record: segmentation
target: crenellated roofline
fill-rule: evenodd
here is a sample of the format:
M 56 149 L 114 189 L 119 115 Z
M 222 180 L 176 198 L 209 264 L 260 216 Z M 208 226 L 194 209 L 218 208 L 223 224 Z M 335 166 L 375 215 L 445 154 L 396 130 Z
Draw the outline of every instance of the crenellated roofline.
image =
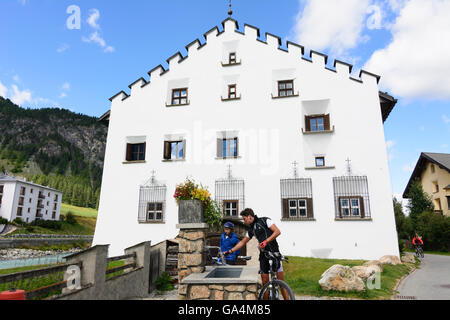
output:
M 267 32 L 265 34 L 265 40 L 259 38 L 261 34 L 260 29 L 248 24 L 244 24 L 244 32 L 238 31 L 239 25 L 237 21 L 229 17 L 222 22 L 222 32 L 215 26 L 203 34 L 206 41 L 202 44 L 198 38 L 194 40 L 185 46 L 188 53 L 185 57 L 179 50 L 165 61 L 170 65 L 166 70 L 161 64 L 155 67 L 148 72 L 150 79 L 148 81 L 142 77 L 127 86 L 131 89 L 139 83 L 141 88 L 150 84 L 151 82 L 169 72 L 171 66 L 181 63 L 186 60 L 191 52 L 196 49 L 199 50 L 206 46 L 208 41 L 208 37 L 216 35 L 217 37 L 226 32 L 226 30 L 235 29 L 232 31 L 245 36 L 255 36 L 255 40 L 274 47 L 284 52 L 298 54 L 301 60 L 322 65 L 326 70 L 338 73 L 345 72 L 349 79 L 362 84 L 366 81 L 371 81 L 375 80 L 378 85 L 380 76 L 364 70 L 360 70 L 359 79 L 351 76 L 354 65 L 335 59 L 333 65 L 334 69 L 327 66 L 328 60 L 328 55 L 314 50 L 309 50 L 309 57 L 305 56 L 305 49 L 302 45 L 289 41 L 286 42 L 287 49 L 281 48 L 282 44 L 282 38 Z M 122 90 L 108 100 L 112 101 L 119 98 L 123 101 L 132 95 Z M 389 108 L 383 112 L 383 121 L 386 121 L 385 114 L 389 115 L 390 112 L 397 101 L 393 105 L 391 103 Z M 380 92 L 380 100 L 384 100 Z M 390 99 L 391 102 L 395 101 Z

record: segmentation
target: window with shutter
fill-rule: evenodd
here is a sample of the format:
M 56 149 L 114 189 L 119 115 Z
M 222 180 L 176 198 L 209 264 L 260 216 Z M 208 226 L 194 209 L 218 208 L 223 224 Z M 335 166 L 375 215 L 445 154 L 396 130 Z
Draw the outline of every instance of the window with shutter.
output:
M 282 217 L 284 221 L 289 221 L 314 220 L 312 192 L 312 180 L 309 178 L 298 178 L 294 179 L 280 179 L 282 203 Z
M 333 177 L 333 185 L 336 208 L 336 219 L 340 219 L 344 220 L 347 219 L 352 220 L 361 218 L 362 219 L 371 220 L 369 201 L 369 197 L 367 177 L 363 176 L 346 176 L 342 177 Z
M 186 140 L 182 140 L 180 141 L 165 141 L 164 144 L 164 159 L 167 160 L 180 160 L 185 159 L 186 151 Z
M 145 154 L 146 144 L 145 142 L 143 143 L 133 144 L 129 143 L 127 144 L 126 153 L 126 161 L 144 161 L 145 159 Z

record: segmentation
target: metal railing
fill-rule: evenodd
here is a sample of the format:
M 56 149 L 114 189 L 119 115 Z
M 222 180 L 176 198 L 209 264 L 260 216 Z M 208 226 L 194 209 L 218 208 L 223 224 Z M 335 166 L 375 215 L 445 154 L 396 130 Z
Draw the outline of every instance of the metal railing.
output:
M 0 276 L 0 291 L 3 291 L 16 289 L 25 290 L 25 295 L 27 300 L 36 299 L 43 299 L 50 295 L 59 294 L 60 290 L 67 286 L 67 281 L 64 280 L 64 274 L 69 266 L 77 266 L 82 270 L 82 262 L 71 264 L 64 264 L 51 267 L 16 273 Z

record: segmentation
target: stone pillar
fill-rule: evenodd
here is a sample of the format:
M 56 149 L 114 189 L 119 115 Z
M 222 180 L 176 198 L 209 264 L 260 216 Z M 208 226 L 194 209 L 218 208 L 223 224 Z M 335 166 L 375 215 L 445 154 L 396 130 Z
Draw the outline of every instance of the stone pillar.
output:
M 186 298 L 186 285 L 182 285 L 181 281 L 192 273 L 201 273 L 205 271 L 206 259 L 204 249 L 207 231 L 209 227 L 206 223 L 190 223 L 188 224 L 181 224 L 176 227 L 180 229 L 178 238 L 179 240 L 178 267 L 179 294 L 181 299 Z

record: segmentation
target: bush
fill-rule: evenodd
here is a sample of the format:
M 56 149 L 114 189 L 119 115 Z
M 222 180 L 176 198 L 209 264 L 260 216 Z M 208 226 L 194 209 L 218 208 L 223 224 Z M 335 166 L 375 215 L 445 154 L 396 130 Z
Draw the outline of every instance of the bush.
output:
M 29 225 L 25 227 L 26 231 L 31 233 L 35 231 L 34 230 L 33 226 Z
M 44 220 L 35 220 L 33 224 L 33 225 L 48 229 L 57 230 L 61 230 L 62 228 L 62 224 L 60 221 Z
M 0 217 L 0 225 L 6 225 L 10 222 L 8 220 L 2 217 Z
M 78 223 L 77 222 L 74 214 L 70 211 L 69 211 L 66 216 L 65 221 L 70 224 L 74 225 Z
M 417 233 L 421 236 L 424 243 L 423 248 L 429 251 L 441 251 L 446 252 L 450 251 L 450 217 L 439 215 L 432 212 L 424 212 L 417 217 Z
M 14 223 L 17 225 L 21 226 L 25 226 L 27 224 L 20 218 L 16 218 L 13 220 L 13 224 Z
M 164 272 L 157 278 L 156 283 L 156 289 L 159 291 L 169 291 L 174 289 L 173 282 L 173 278 L 166 272 Z

